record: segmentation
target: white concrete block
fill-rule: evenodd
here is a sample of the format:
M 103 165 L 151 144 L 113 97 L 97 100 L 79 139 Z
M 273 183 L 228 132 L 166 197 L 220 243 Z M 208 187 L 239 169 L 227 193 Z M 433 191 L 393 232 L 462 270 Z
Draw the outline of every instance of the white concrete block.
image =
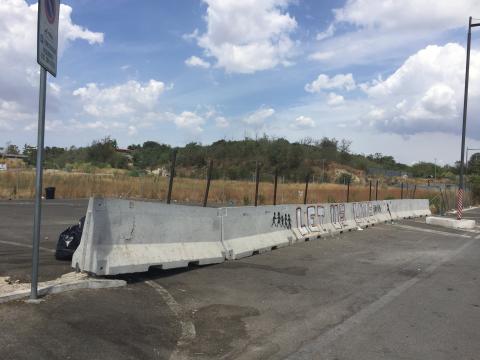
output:
M 465 219 L 459 220 L 453 218 L 439 217 L 434 217 L 430 216 L 426 218 L 426 223 L 428 224 L 441 226 L 449 228 L 458 229 L 472 229 L 476 226 L 475 220 L 469 220 Z

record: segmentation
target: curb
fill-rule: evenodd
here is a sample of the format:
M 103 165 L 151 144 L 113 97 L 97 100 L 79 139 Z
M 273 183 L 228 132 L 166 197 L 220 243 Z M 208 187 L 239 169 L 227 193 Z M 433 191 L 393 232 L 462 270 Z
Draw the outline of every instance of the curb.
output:
M 126 286 L 127 282 L 123 280 L 102 279 L 92 278 L 85 278 L 87 279 L 76 280 L 68 282 L 62 283 L 45 285 L 39 284 L 38 291 L 38 295 L 42 297 L 50 294 L 54 294 L 73 290 L 86 289 L 90 289 L 113 288 Z M 19 290 L 4 294 L 0 294 L 0 304 L 12 301 L 19 300 L 26 298 L 30 295 L 30 288 Z

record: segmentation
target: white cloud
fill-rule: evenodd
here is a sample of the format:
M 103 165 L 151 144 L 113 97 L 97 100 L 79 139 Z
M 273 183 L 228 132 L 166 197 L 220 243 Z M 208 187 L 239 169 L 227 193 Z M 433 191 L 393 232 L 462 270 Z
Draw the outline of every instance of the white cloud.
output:
M 97 32 L 93 32 L 85 28 L 78 25 L 72 23 L 71 16 L 73 9 L 67 5 L 61 4 L 59 19 L 59 45 L 61 49 L 65 47 L 69 41 L 73 41 L 79 39 L 85 40 L 90 44 L 99 44 L 103 43 L 104 39 L 104 34 Z M 22 2 L 19 0 L 13 0 L 16 2 Z M 36 9 L 36 5 L 32 5 Z
M 184 61 L 187 66 L 194 67 L 199 67 L 204 68 L 206 69 L 210 67 L 210 63 L 196 56 L 191 56 L 191 57 Z
M 129 125 L 128 128 L 128 135 L 132 136 L 137 134 L 138 132 L 138 131 L 137 127 L 133 125 Z
M 342 105 L 345 101 L 344 97 L 335 93 L 331 92 L 333 93 L 329 93 L 327 99 L 327 104 L 332 107 Z
M 444 46 L 430 45 L 411 56 L 390 76 L 384 80 L 376 80 L 369 84 L 362 84 L 363 89 L 369 97 L 368 101 L 373 105 L 372 110 L 366 114 L 366 119 L 370 121 L 378 128 L 384 131 L 405 134 L 434 131 L 453 132 L 458 132 L 460 128 L 463 105 L 465 50 L 460 44 L 451 43 Z M 471 59 L 469 114 L 480 114 L 480 52 L 472 50 Z
M 272 116 L 275 112 L 276 111 L 272 108 L 262 108 L 257 110 L 248 116 L 243 120 L 246 124 L 251 125 L 259 126 L 264 124 L 266 120 Z
M 215 123 L 218 128 L 225 128 L 229 126 L 229 122 L 226 118 L 222 116 L 219 116 L 215 118 Z
M 335 18 L 335 22 L 345 22 L 363 28 L 367 28 L 374 29 L 378 31 L 392 30 L 409 30 L 413 29 L 417 32 L 431 30 L 436 31 L 441 30 L 445 30 L 464 26 L 467 18 L 466 14 L 475 14 L 479 9 L 479 5 L 478 0 L 457 0 L 453 1 L 445 0 L 413 0 L 391 1 L 365 0 L 348 0 L 343 8 L 334 10 Z
M 333 57 L 334 57 L 335 53 L 334 51 L 329 51 L 321 52 L 323 51 L 319 51 L 311 54 L 307 57 L 311 60 L 316 60 L 318 61 L 327 60 Z
M 440 39 L 449 30 L 465 27 L 469 16 L 480 12 L 480 6 L 478 0 L 400 0 L 389 1 L 367 0 L 348 0 L 342 8 L 333 10 L 334 20 L 320 36 L 321 41 L 310 58 L 326 63 L 333 67 L 341 67 L 353 64 L 371 63 L 373 55 L 377 61 L 401 58 L 407 52 L 415 50 Z M 349 29 L 335 35 L 335 28 Z M 328 58 L 321 54 L 332 54 Z
M 184 111 L 180 114 L 170 114 L 172 113 L 167 114 L 177 127 L 185 130 L 192 133 L 200 133 L 204 131 L 202 127 L 205 123 L 204 118 L 193 112 L 188 111 Z
M 15 103 L 16 108 L 13 113 L 9 113 L 8 117 L 3 117 L 5 112 L 0 113 L 0 123 L 9 123 L 12 128 L 16 128 L 15 118 L 22 118 L 35 116 L 38 99 L 38 67 L 36 60 L 37 4 L 29 5 L 25 0 L 1 0 L 0 5 L 0 54 L 0 102 Z M 103 42 L 103 34 L 91 31 L 72 22 L 72 8 L 67 5 L 61 4 L 60 13 L 59 38 L 59 56 L 72 41 L 79 39 L 84 40 L 92 44 Z M 59 97 L 61 89 L 58 85 L 52 84 L 49 87 L 49 109 L 55 108 L 55 96 Z M 19 128 L 23 128 L 26 123 L 18 124 Z
M 197 44 L 204 49 L 205 55 L 216 59 L 216 67 L 222 68 L 231 73 L 250 73 L 273 68 L 280 64 L 289 65 L 295 46 L 289 35 L 297 28 L 297 22 L 286 10 L 290 0 L 203 0 L 208 6 L 205 18 L 207 23 L 207 32 L 198 36 L 196 32 L 191 36 L 197 38 Z
M 146 111 L 153 109 L 157 103 L 160 96 L 165 90 L 165 83 L 158 81 L 152 79 L 148 83 L 142 84 L 136 81 L 132 80 L 120 85 L 110 87 L 100 88 L 97 84 L 93 83 L 88 84 L 84 87 L 74 90 L 73 95 L 79 97 L 83 105 L 84 111 L 90 115 L 98 117 L 114 117 L 139 114 Z
M 312 93 L 317 93 L 323 90 L 329 90 L 334 89 L 352 91 L 356 86 L 352 73 L 347 74 L 338 74 L 331 78 L 327 75 L 323 74 L 319 74 L 318 78 L 311 83 L 305 85 L 305 91 Z
M 332 22 L 332 24 L 330 24 L 326 30 L 317 34 L 316 39 L 319 41 L 323 40 L 330 37 L 334 35 L 335 30 L 335 26 Z
M 293 128 L 298 129 L 306 129 L 313 128 L 315 127 L 315 123 L 313 119 L 310 117 L 305 116 L 301 115 L 303 116 L 298 116 L 294 121 L 292 125 Z

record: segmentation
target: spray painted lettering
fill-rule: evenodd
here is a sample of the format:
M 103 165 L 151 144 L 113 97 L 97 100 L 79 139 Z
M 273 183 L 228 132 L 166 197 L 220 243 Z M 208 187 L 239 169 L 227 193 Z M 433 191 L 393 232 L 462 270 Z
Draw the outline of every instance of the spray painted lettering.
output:
M 286 228 L 287 229 L 291 229 L 291 218 L 290 214 L 282 214 L 279 212 L 274 212 L 273 214 L 272 225 L 270 226 Z

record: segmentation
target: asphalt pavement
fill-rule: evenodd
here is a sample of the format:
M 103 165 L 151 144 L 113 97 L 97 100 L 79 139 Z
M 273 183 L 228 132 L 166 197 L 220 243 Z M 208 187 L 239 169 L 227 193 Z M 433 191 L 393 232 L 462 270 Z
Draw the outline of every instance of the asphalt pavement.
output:
M 80 290 L 49 296 L 39 304 L 28 304 L 21 301 L 0 305 L 0 359 L 326 359 L 330 360 L 421 359 L 480 359 L 480 231 L 457 231 L 426 225 L 423 220 L 406 220 L 298 244 L 259 255 L 217 265 L 165 271 L 153 269 L 146 273 L 123 276 L 130 283 L 125 288 L 98 290 Z M 0 276 L 11 275 L 28 281 L 33 207 L 26 202 L 0 202 Z M 40 269 L 40 278 L 49 279 L 69 270 L 69 264 L 54 260 L 52 252 L 59 232 L 82 216 L 86 209 L 86 201 L 59 201 L 45 206 L 42 247 Z M 467 211 L 468 217 L 480 220 L 480 210 Z

